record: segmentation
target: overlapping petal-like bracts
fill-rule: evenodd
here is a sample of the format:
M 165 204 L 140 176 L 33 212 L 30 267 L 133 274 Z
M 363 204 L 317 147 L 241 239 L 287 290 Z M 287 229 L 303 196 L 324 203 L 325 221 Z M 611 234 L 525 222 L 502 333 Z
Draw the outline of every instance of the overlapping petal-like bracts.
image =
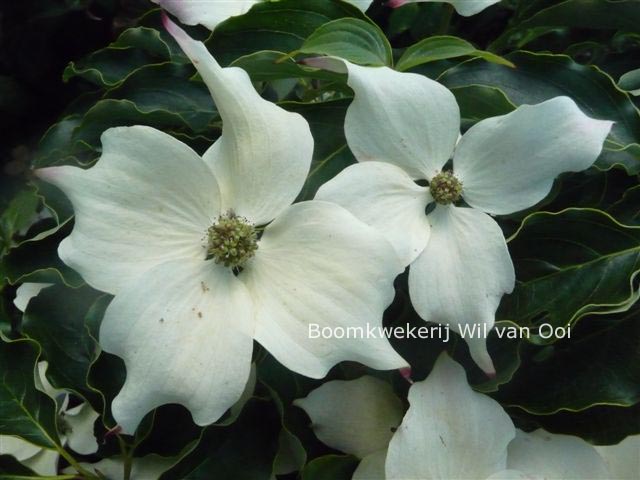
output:
M 125 432 L 132 433 L 145 414 L 162 403 L 175 402 L 188 406 L 197 424 L 211 424 L 239 399 L 249 376 L 253 339 L 265 345 L 281 363 L 301 374 L 321 378 L 337 361 L 352 360 L 385 370 L 407 365 L 384 338 L 343 342 L 309 337 L 308 325 L 364 328 L 381 324 L 383 311 L 394 297 L 393 280 L 403 267 L 389 241 L 340 206 L 315 200 L 292 205 L 308 174 L 314 144 L 307 122 L 299 115 L 284 110 L 259 97 L 243 69 L 220 67 L 201 42 L 197 42 L 165 17 L 165 26 L 193 62 L 211 92 L 223 120 L 223 136 L 201 157 L 176 139 L 154 129 L 141 126 L 111 129 L 103 134 L 103 154 L 97 164 L 86 171 L 69 165 L 38 170 L 38 176 L 60 187 L 71 200 L 76 214 L 73 232 L 61 245 L 58 253 L 66 263 L 76 269 L 91 286 L 116 295 L 105 314 L 99 335 L 102 348 L 125 359 L 128 379 L 112 406 L 114 416 Z M 207 258 L 207 229 L 230 210 L 262 230 L 256 254 L 235 271 Z
M 484 330 L 492 328 L 496 311 L 502 295 L 511 291 L 515 283 L 514 271 L 503 234 L 495 221 L 486 214 L 507 214 L 533 206 L 548 194 L 555 178 L 559 173 L 587 169 L 596 159 L 613 122 L 589 119 L 570 98 L 558 97 L 534 106 L 523 105 L 510 114 L 477 122 L 459 141 L 460 115 L 454 96 L 437 82 L 416 74 L 396 72 L 386 67 L 361 67 L 337 58 L 317 58 L 305 60 L 311 66 L 348 73 L 348 82 L 355 94 L 346 116 L 345 131 L 348 143 L 359 163 L 346 169 L 319 189 L 316 199 L 337 202 L 386 236 L 406 264 L 410 264 L 409 287 L 413 305 L 422 319 L 448 325 L 459 333 L 470 327 L 465 336 L 474 360 L 490 376 L 496 371 L 487 350 Z M 453 173 L 462 183 L 462 197 L 471 208 L 439 204 L 430 215 L 419 214 L 433 199 L 427 190 L 413 183 L 412 179 L 432 180 L 452 158 Z
M 329 446 L 357 456 L 362 459 L 352 479 L 359 480 L 448 480 L 452 479 L 489 480 L 545 479 L 549 480 L 608 479 L 632 480 L 637 473 L 637 454 L 624 445 L 597 448 L 606 448 L 619 476 L 612 476 L 602 457 L 594 447 L 577 437 L 553 434 L 540 430 L 528 433 L 515 429 L 511 420 L 499 404 L 488 396 L 473 391 L 468 384 L 464 369 L 443 353 L 426 380 L 414 383 L 409 392 L 410 406 L 388 445 L 382 443 L 390 435 L 376 434 L 397 420 L 397 410 L 390 385 L 370 377 L 362 377 L 355 381 L 334 381 L 326 383 L 303 399 L 295 401 L 309 414 L 315 434 Z M 636 445 L 634 436 L 628 444 Z

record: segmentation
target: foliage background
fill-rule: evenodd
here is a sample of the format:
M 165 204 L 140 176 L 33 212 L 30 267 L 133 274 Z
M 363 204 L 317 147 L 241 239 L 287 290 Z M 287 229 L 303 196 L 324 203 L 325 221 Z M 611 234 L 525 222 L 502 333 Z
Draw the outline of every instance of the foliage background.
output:
M 520 428 L 572 434 L 598 444 L 611 444 L 640 431 L 640 311 L 637 305 L 640 262 L 640 118 L 637 98 L 628 92 L 640 87 L 633 77 L 618 85 L 620 76 L 640 67 L 640 2 L 633 0 L 506 0 L 471 18 L 460 17 L 446 4 L 412 4 L 393 11 L 376 2 L 365 15 L 339 0 L 286 0 L 257 6 L 248 14 L 222 23 L 213 34 L 196 27 L 189 31 L 204 40 L 221 63 L 245 67 L 265 97 L 307 117 L 317 142 L 312 171 L 300 198 L 311 198 L 318 186 L 355 160 L 345 143 L 342 122 L 351 94 L 343 76 L 306 69 L 293 61 L 314 54 L 335 54 L 364 65 L 391 65 L 435 78 L 454 91 L 462 110 L 464 130 L 483 118 L 507 113 L 519 105 L 568 94 L 590 116 L 617 121 L 604 151 L 593 169 L 560 177 L 548 199 L 530 210 L 498 219 L 508 238 L 518 280 L 515 292 L 503 299 L 497 318 L 504 324 L 573 326 L 571 340 L 490 340 L 490 349 L 497 363 L 498 377 L 488 381 L 469 358 L 464 342 L 431 340 L 401 341 L 393 345 L 411 362 L 415 379 L 425 378 L 439 353 L 445 349 L 465 366 L 475 387 L 501 401 Z M 208 92 L 185 57 L 160 26 L 159 11 L 147 0 L 33 0 L 3 3 L 0 9 L 0 120 L 2 168 L 0 183 L 0 364 L 3 380 L 0 390 L 0 433 L 19 433 L 46 448 L 59 441 L 53 405 L 32 384 L 37 357 L 50 361 L 49 380 L 88 401 L 102 414 L 95 431 L 102 444 L 96 455 L 82 460 L 93 461 L 126 452 L 137 457 L 153 453 L 171 458 L 174 465 L 161 479 L 269 479 L 274 472 L 295 471 L 278 477 L 311 480 L 349 478 L 358 460 L 327 448 L 314 437 L 305 414 L 290 403 L 321 384 L 283 369 L 264 349 L 255 348 L 257 382 L 254 396 L 244 407 L 205 429 L 196 427 L 183 407 L 166 405 L 147 417 L 134 438 L 104 434 L 115 425 L 107 407 L 125 378 L 121 360 L 97 351 L 96 332 L 109 297 L 90 288 L 57 258 L 56 245 L 71 231 L 71 206 L 57 190 L 34 180 L 30 168 L 58 164 L 90 165 L 100 156 L 100 134 L 110 126 L 144 124 L 165 130 L 202 152 L 220 133 L 220 120 Z M 385 315 L 385 325 L 423 324 L 408 301 L 406 275 L 397 279 L 397 297 Z M 388 379 L 405 399 L 408 386 L 398 373 L 374 372 L 356 364 L 339 364 L 327 378 L 354 378 L 366 372 Z M 27 281 L 55 283 L 31 302 L 24 316 L 12 305 L 16 287 Z M 0 479 L 36 476 L 7 456 L 0 456 Z

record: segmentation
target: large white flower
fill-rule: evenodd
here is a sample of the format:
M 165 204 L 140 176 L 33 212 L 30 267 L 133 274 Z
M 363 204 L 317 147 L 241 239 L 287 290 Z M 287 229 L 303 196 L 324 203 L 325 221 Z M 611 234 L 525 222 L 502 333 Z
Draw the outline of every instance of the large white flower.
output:
M 210 90 L 223 120 L 223 136 L 201 157 L 183 143 L 155 129 L 141 126 L 110 129 L 102 135 L 102 158 L 89 170 L 68 166 L 47 168 L 37 172 L 40 177 L 60 187 L 71 200 L 76 214 L 73 232 L 59 247 L 59 256 L 93 287 L 116 295 L 106 312 L 100 331 L 100 343 L 105 350 L 124 358 L 128 379 L 112 406 L 115 419 L 130 434 L 148 411 L 165 403 L 180 403 L 190 410 L 197 424 L 206 425 L 218 419 L 240 396 L 249 375 L 254 337 L 290 370 L 319 379 L 335 364 L 344 360 L 359 361 L 374 368 L 393 369 L 407 365 L 385 339 L 315 339 L 309 337 L 309 323 L 327 327 L 365 327 L 381 323 L 382 313 L 394 298 L 393 279 L 403 268 L 390 243 L 343 208 L 327 202 L 313 201 L 291 205 L 304 184 L 309 169 L 314 143 L 306 120 L 260 98 L 243 69 L 220 67 L 204 46 L 165 18 L 166 27 L 195 65 Z
M 583 170 L 589 167 L 599 154 L 613 122 L 595 120 L 585 116 L 570 98 L 558 97 L 534 106 L 525 105 L 504 116 L 486 119 L 473 126 L 459 141 L 460 115 L 454 96 L 443 86 L 421 75 L 397 72 L 388 68 L 361 67 L 336 58 L 308 59 L 310 65 L 348 73 L 348 82 L 356 94 L 346 114 L 345 131 L 349 146 L 360 163 L 346 169 L 319 189 L 316 199 L 336 202 L 387 236 L 406 265 L 410 264 L 409 287 L 412 302 L 418 314 L 425 320 L 445 324 L 462 334 L 467 327 L 479 327 L 465 335 L 471 354 L 480 367 L 489 374 L 494 373 L 493 363 L 487 351 L 484 330 L 492 328 L 496 309 L 503 294 L 512 291 L 515 281 L 514 270 L 501 229 L 488 214 L 508 214 L 535 205 L 549 193 L 555 177 L 562 172 Z M 433 202 L 438 206 L 427 216 L 425 208 Z M 453 156 L 453 172 L 444 167 Z M 429 181 L 429 187 L 418 185 L 415 180 Z M 455 205 L 463 199 L 470 208 Z
M 464 369 L 443 353 L 426 380 L 414 383 L 409 392 L 410 406 L 400 424 L 401 406 L 388 384 L 374 378 L 366 376 L 354 381 L 333 381 L 326 383 L 295 403 L 306 411 L 312 421 L 312 427 L 320 440 L 332 447 L 362 459 L 353 476 L 353 480 L 411 480 L 488 479 L 497 480 L 534 479 L 547 480 L 603 479 L 632 480 L 637 476 L 637 452 L 626 446 L 598 447 L 609 449 L 608 456 L 615 459 L 618 476 L 610 476 L 605 462 L 594 447 L 577 437 L 549 433 L 542 430 L 527 433 L 517 430 L 500 405 L 488 396 L 475 392 L 469 387 Z

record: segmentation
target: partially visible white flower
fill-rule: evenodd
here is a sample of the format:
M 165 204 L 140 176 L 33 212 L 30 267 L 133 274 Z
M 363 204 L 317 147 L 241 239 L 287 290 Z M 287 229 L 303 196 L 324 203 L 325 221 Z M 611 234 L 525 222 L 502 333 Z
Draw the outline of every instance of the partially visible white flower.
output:
M 50 283 L 45 283 L 25 282 L 18 287 L 16 291 L 16 296 L 13 303 L 21 312 L 25 311 L 30 300 L 38 295 L 40 291 L 49 286 L 54 285 Z
M 381 325 L 383 312 L 394 298 L 393 279 L 403 268 L 389 241 L 341 207 L 330 202 L 310 201 L 293 204 L 307 178 L 314 146 L 309 126 L 301 115 L 289 112 L 260 97 L 245 70 L 220 67 L 201 42 L 195 41 L 165 16 L 165 26 L 192 61 L 210 90 L 223 121 L 223 134 L 201 158 L 185 144 L 160 131 L 142 126 L 109 129 L 102 137 L 102 158 L 88 170 L 70 166 L 53 167 L 37 171 L 38 176 L 60 187 L 72 201 L 75 214 L 74 230 L 58 247 L 61 260 L 80 273 L 89 285 L 115 295 L 102 320 L 99 339 L 103 349 L 124 359 L 127 371 L 126 383 L 112 404 L 113 415 L 126 433 L 132 433 L 146 413 L 162 404 L 177 403 L 187 406 L 199 426 L 215 422 L 240 397 L 249 377 L 254 338 L 287 368 L 310 377 L 321 378 L 338 362 L 351 359 L 379 369 L 402 368 L 407 363 L 395 352 L 386 338 L 334 339 L 309 337 L 309 325 L 365 329 L 370 325 Z
M 86 401 L 69 409 L 69 394 L 64 390 L 54 388 L 45 376 L 48 365 L 46 361 L 40 361 L 37 365 L 37 372 L 35 378 L 35 387 L 56 401 L 58 418 L 58 424 L 61 428 L 60 439 L 62 446 L 66 445 L 74 451 L 83 455 L 87 455 L 97 452 L 98 444 L 94 436 L 94 424 L 99 416 Z M 6 454 L 14 456 L 19 462 L 41 475 L 52 475 L 56 474 L 59 455 L 57 451 L 32 444 L 20 438 L 6 435 L 0 435 L 0 454 Z
M 631 446 L 597 447 L 609 449 L 608 456 L 617 458 L 617 470 L 608 471 L 605 462 L 594 447 L 578 437 L 548 433 L 542 430 L 526 433 L 515 428 L 510 418 L 498 403 L 486 395 L 475 392 L 468 385 L 464 369 L 443 353 L 426 380 L 414 383 L 409 392 L 410 407 L 399 425 L 398 400 L 387 384 L 371 377 L 362 377 L 355 381 L 330 381 L 294 403 L 306 410 L 312 421 L 312 427 L 319 439 L 331 447 L 359 457 L 361 461 L 353 476 L 354 480 L 403 480 L 410 479 L 433 480 L 464 479 L 514 480 L 518 479 L 545 480 L 605 479 L 630 480 L 637 478 L 637 441 Z
M 511 292 L 515 283 L 514 269 L 501 228 L 490 216 L 508 214 L 533 206 L 548 194 L 556 176 L 563 172 L 583 170 L 591 166 L 600 153 L 613 122 L 590 119 L 568 97 L 557 97 L 534 106 L 524 105 L 509 114 L 480 121 L 465 133 L 459 141 L 460 113 L 454 95 L 442 85 L 422 75 L 398 72 L 386 67 L 361 67 L 336 58 L 306 59 L 308 65 L 346 73 L 355 96 L 346 114 L 345 131 L 348 145 L 360 163 L 347 168 L 319 189 L 315 199 L 336 202 L 388 237 L 406 265 L 410 264 L 409 291 L 414 308 L 424 320 L 448 325 L 460 334 L 467 328 L 477 329 L 464 335 L 475 362 L 490 375 L 496 372 L 487 350 L 484 329 L 493 328 L 495 313 L 503 294 Z M 432 213 L 425 215 L 425 208 L 435 201 L 436 207 Z M 453 171 L 443 170 L 453 156 Z M 429 181 L 429 187 L 419 186 L 415 180 Z M 463 199 L 471 208 L 456 206 Z
M 387 5 L 393 8 L 396 8 L 409 3 L 431 2 L 448 3 L 454 7 L 458 14 L 465 16 L 471 16 L 479 13 L 490 6 L 500 2 L 502 0 L 389 0 Z
M 637 479 L 640 474 L 640 435 L 634 435 L 628 437 L 616 445 L 604 446 L 596 446 L 595 448 L 605 460 L 611 474 L 611 478 L 624 480 L 629 479 Z
M 213 31 L 218 24 L 231 17 L 242 15 L 248 11 L 254 4 L 278 0 L 151 0 L 178 18 L 181 23 L 188 25 L 195 25 L 200 24 Z M 353 4 L 365 12 L 373 0 L 344 0 Z

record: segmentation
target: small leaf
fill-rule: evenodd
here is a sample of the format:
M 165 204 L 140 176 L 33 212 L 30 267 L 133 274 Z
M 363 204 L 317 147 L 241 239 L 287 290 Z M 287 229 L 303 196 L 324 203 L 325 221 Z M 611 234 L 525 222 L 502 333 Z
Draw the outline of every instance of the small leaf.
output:
M 508 60 L 493 53 L 477 49 L 471 44 L 463 39 L 451 36 L 434 36 L 425 39 L 407 48 L 404 53 L 398 61 L 396 68 L 400 71 L 406 71 L 416 66 L 435 61 L 467 56 L 482 58 L 486 61 L 514 68 L 514 64 Z
M 324 24 L 309 36 L 297 51 L 300 53 L 336 56 L 357 64 L 375 66 L 391 66 L 393 62 L 391 47 L 384 34 L 376 25 L 363 20 L 351 18 L 343 18 Z

